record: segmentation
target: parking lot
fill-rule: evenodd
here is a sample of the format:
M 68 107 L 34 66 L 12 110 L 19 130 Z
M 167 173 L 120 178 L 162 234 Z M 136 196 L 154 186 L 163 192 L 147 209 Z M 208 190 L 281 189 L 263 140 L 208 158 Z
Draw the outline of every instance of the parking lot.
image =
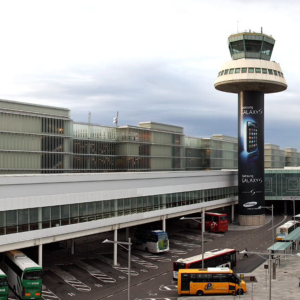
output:
M 66 244 L 64 249 L 44 251 L 43 262 L 44 273 L 43 300 L 58 299 L 64 300 L 71 299 L 86 299 L 90 300 L 107 299 L 127 299 L 128 268 L 128 252 L 118 246 L 118 266 L 113 266 L 113 244 L 101 244 L 107 238 L 112 240 L 112 232 L 101 235 L 86 237 L 76 241 L 76 251 L 74 255 L 70 255 L 70 244 Z M 170 251 L 166 253 L 153 254 L 133 249 L 131 257 L 131 299 L 178 299 L 177 286 L 172 277 L 172 262 L 179 258 L 188 257 L 201 253 L 201 234 L 195 229 L 181 229 L 169 234 L 170 244 Z M 235 249 L 245 240 L 249 241 L 259 233 L 254 230 L 244 230 L 239 231 L 229 231 L 225 234 L 205 234 L 205 251 L 220 248 L 229 247 Z M 254 269 L 266 260 L 253 255 L 249 255 L 249 260 L 243 260 L 241 255 L 237 255 L 238 263 L 236 271 L 254 274 L 260 280 L 256 285 L 260 284 L 267 294 L 264 270 L 258 274 L 248 272 L 250 268 Z M 121 232 L 117 239 L 125 242 L 125 232 Z M 249 284 L 247 294 L 239 297 L 251 299 Z M 10 290 L 10 299 L 16 299 L 15 295 Z M 266 249 L 269 244 L 261 244 L 262 249 Z M 261 240 L 265 240 L 265 236 L 261 236 Z M 214 295 L 208 298 L 215 299 Z M 268 299 L 266 298 L 254 298 L 258 299 Z

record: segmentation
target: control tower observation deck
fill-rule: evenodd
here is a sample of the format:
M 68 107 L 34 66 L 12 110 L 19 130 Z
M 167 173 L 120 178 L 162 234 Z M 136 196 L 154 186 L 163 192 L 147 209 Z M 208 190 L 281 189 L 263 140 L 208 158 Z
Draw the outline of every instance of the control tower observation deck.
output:
M 280 92 L 287 89 L 286 81 L 280 65 L 274 61 L 270 61 L 275 43 L 275 39 L 268 35 L 249 31 L 235 34 L 228 37 L 228 43 L 232 60 L 223 64 L 214 85 L 216 89 L 220 91 L 238 94 L 238 178 L 239 190 L 238 194 L 239 198 L 239 223 L 244 226 L 247 225 L 260 225 L 264 224 L 265 214 L 264 207 L 265 203 L 264 194 L 264 94 Z

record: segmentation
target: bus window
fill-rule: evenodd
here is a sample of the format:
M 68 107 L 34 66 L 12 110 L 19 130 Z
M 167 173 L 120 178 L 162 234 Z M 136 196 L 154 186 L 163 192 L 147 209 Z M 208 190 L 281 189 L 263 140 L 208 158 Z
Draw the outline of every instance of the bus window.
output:
M 228 282 L 228 279 L 226 274 L 213 274 L 213 277 L 212 282 Z
M 148 252 L 155 253 L 164 252 L 169 250 L 169 242 L 168 235 L 165 231 L 159 230 L 150 230 L 138 229 L 135 233 L 134 237 L 133 242 L 134 247 L 140 250 L 146 251 Z
M 8 285 L 7 278 L 0 278 L 0 286 L 2 287 L 3 286 L 7 286 Z
M 23 279 L 26 280 L 35 280 L 42 279 L 43 272 L 41 271 L 28 271 L 23 275 Z

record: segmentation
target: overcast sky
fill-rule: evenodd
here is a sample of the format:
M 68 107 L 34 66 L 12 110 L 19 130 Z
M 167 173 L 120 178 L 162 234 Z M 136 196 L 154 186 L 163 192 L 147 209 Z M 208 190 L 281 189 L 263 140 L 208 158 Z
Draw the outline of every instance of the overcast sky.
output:
M 263 32 L 274 37 L 276 41 L 272 59 L 280 64 L 288 85 L 287 91 L 265 96 L 265 142 L 279 145 L 281 149 L 291 147 L 300 150 L 299 102 L 300 83 L 299 52 L 300 2 L 291 0 L 210 0 L 60 0 L 14 1 L 0 0 L 0 98 L 10 100 L 69 108 L 74 122 L 88 122 L 88 112 L 92 111 L 92 123 L 114 127 L 113 120 L 119 110 L 119 125 L 130 125 L 137 126 L 139 122 L 149 121 L 183 126 L 185 135 L 199 137 L 209 137 L 213 134 L 222 134 L 237 137 L 237 95 L 216 91 L 213 84 L 223 63 L 231 60 L 227 44 L 228 35 L 247 30 L 259 32 L 263 26 Z

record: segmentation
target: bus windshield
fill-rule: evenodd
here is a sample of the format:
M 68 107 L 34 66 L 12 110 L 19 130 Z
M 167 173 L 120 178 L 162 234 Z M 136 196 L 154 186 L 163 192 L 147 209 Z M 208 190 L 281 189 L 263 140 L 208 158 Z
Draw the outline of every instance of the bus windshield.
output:
M 8 285 L 7 278 L 0 278 L 0 286 L 7 286 Z
M 26 280 L 35 280 L 42 279 L 43 272 L 41 271 L 35 270 L 37 271 L 26 271 L 24 274 L 23 279 Z
M 158 239 L 159 241 L 166 240 L 168 239 L 168 235 L 166 234 L 160 234 L 159 236 L 158 234 Z
M 220 221 L 227 221 L 227 216 L 220 216 Z

